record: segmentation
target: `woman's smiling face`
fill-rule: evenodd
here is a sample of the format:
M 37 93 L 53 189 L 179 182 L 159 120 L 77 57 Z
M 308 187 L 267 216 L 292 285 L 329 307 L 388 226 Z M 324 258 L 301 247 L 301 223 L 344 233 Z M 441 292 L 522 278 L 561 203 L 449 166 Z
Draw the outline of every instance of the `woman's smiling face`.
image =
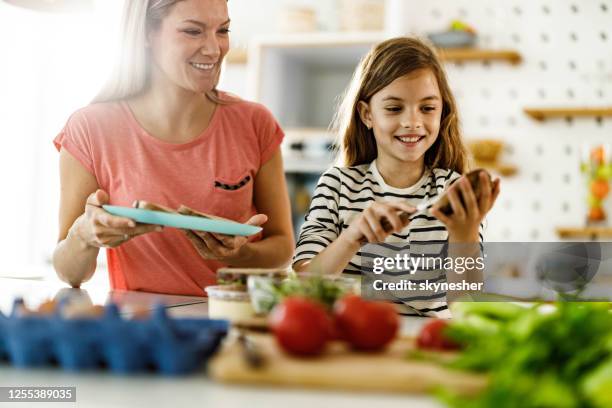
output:
M 359 110 L 362 120 L 366 126 L 373 129 L 378 151 L 378 160 L 390 160 L 418 164 L 423 163 L 425 153 L 434 143 L 438 136 L 443 105 L 440 90 L 434 73 L 428 69 L 420 69 L 396 79 L 387 86 L 372 96 L 369 103 L 359 102 Z
M 153 78 L 160 76 L 180 87 L 195 92 L 201 93 L 213 90 L 218 81 L 222 61 L 229 48 L 229 20 L 226 0 L 183 0 L 172 6 L 169 13 L 162 21 L 159 27 L 153 28 L 148 37 L 154 72 Z

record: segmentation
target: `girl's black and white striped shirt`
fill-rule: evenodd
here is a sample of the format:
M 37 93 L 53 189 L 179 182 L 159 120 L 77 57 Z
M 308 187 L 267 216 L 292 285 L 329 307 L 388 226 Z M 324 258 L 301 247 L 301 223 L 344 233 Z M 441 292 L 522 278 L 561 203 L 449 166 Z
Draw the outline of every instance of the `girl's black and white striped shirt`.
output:
M 312 197 L 311 205 L 300 231 L 294 262 L 311 259 L 333 242 L 359 215 L 375 201 L 391 202 L 402 201 L 413 206 L 438 198 L 453 182 L 459 178 L 460 174 L 449 169 L 427 168 L 421 178 L 412 186 L 400 189 L 387 185 L 379 172 L 375 160 L 371 163 L 352 167 L 332 167 L 322 175 Z M 448 241 L 448 233 L 444 224 L 428 213 L 417 213 L 405 229 L 398 233 L 391 234 L 384 242 L 390 244 L 409 244 L 411 248 L 419 245 L 425 245 L 429 248 L 438 244 L 441 249 Z M 404 293 L 395 298 L 401 313 L 408 315 L 433 315 L 441 317 L 449 316 L 445 292 L 430 292 L 425 295 L 419 291 L 418 296 L 408 296 Z M 444 270 L 420 270 L 409 277 L 412 282 L 431 281 L 446 282 L 446 276 Z M 360 275 L 362 268 L 362 249 L 350 261 L 343 273 L 353 275 Z M 482 243 L 482 224 L 480 238 Z

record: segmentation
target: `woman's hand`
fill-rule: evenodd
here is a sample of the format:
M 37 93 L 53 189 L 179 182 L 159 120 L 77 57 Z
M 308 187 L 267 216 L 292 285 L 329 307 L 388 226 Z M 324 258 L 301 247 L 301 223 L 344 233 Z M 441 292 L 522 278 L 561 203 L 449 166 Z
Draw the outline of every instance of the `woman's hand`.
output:
M 248 241 L 248 237 L 240 236 L 233 236 L 199 231 L 185 230 L 186 235 L 198 252 L 204 259 L 215 260 L 230 264 L 246 256 L 244 252 L 245 245 Z M 246 223 L 248 225 L 259 226 L 265 223 L 269 219 L 265 214 L 256 214 L 249 219 Z
M 409 222 L 409 220 L 403 221 L 400 217 L 400 212 L 405 212 L 411 214 L 415 212 L 416 208 L 404 203 L 398 202 L 374 202 L 358 216 L 344 232 L 339 236 L 351 244 L 360 245 L 364 241 L 371 243 L 384 242 L 387 236 L 395 232 L 401 231 Z
M 446 215 L 440 211 L 439 207 L 435 205 L 429 212 L 446 225 L 449 236 L 449 242 L 479 242 L 479 227 L 485 216 L 493 206 L 500 192 L 500 181 L 498 177 L 492 184 L 485 172 L 480 172 L 479 176 L 481 185 L 482 186 L 480 199 L 477 199 L 469 181 L 466 177 L 462 177 L 450 187 L 447 193 L 453 211 L 451 215 Z M 460 198 L 460 193 L 463 198 L 463 204 Z
M 139 224 L 128 218 L 120 217 L 112 215 L 103 209 L 101 205 L 109 203 L 109 195 L 104 191 L 100 189 L 88 196 L 85 208 L 85 213 L 79 217 L 73 228 L 70 235 L 76 235 L 76 237 L 89 246 L 98 248 L 103 247 L 114 248 L 124 243 L 137 236 L 154 231 L 162 231 L 164 227 L 160 226 L 147 224 Z

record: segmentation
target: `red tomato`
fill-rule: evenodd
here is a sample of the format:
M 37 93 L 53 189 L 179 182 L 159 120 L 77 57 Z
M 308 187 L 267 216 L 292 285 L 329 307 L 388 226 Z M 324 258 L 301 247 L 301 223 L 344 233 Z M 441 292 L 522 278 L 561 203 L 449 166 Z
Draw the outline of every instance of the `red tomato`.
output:
M 332 322 L 325 309 L 321 304 L 305 298 L 295 297 L 290 297 L 274 308 L 270 316 L 270 325 L 276 337 L 277 341 L 284 350 L 292 354 L 305 356 L 320 354 L 323 350 L 333 331 Z
M 341 338 L 349 342 L 355 349 L 369 351 L 379 350 L 383 348 L 393 340 L 397 334 L 399 327 L 399 320 L 395 310 L 392 304 L 381 302 L 367 301 L 356 295 L 348 295 L 336 302 L 334 309 L 335 321 Z
M 417 347 L 425 349 L 450 350 L 455 350 L 460 348 L 458 344 L 457 344 L 447 337 L 445 336 L 444 331 L 448 325 L 448 321 L 440 319 L 436 319 L 429 322 L 423 326 L 417 338 Z

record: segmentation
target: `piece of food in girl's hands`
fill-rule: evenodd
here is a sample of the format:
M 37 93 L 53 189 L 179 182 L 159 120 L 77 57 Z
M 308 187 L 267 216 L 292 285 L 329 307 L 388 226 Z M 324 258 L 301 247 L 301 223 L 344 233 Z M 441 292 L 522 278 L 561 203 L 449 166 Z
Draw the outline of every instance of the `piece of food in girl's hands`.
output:
M 313 356 L 322 353 L 333 332 L 332 321 L 325 309 L 320 303 L 301 297 L 289 297 L 275 307 L 270 316 L 270 326 L 275 335 L 278 344 L 288 353 L 299 356 Z
M 477 200 L 480 198 L 483 192 L 481 184 L 480 173 L 484 172 L 488 178 L 491 185 L 492 185 L 492 180 L 490 174 L 486 170 L 482 169 L 476 169 L 466 174 L 465 176 L 469 181 L 472 188 L 475 196 Z M 446 215 L 451 215 L 453 212 L 451 204 L 447 194 L 444 194 L 437 202 L 435 206 L 439 208 L 442 213 Z M 463 205 L 465 205 L 462 194 L 458 194 Z
M 450 323 L 448 321 L 440 319 L 435 319 L 424 325 L 420 331 L 416 341 L 417 346 L 422 349 L 429 349 L 445 351 L 460 349 L 460 345 L 455 342 L 444 333 Z
M 383 349 L 386 346 L 396 337 L 399 327 L 399 320 L 396 311 L 392 304 L 384 302 L 372 301 L 367 301 L 356 295 L 348 295 L 339 300 L 334 307 L 334 314 L 335 322 L 340 338 L 350 343 L 352 347 L 358 350 L 369 351 L 375 351 Z

